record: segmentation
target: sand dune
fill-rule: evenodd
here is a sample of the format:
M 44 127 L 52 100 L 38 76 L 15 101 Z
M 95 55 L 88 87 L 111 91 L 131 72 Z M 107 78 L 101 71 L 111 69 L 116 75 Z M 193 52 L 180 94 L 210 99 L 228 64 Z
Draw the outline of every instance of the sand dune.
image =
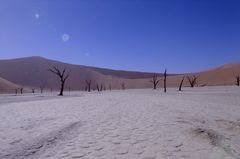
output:
M 65 88 L 67 89 L 70 87 L 71 90 L 75 90 L 84 89 L 86 85 L 85 80 L 92 80 L 92 88 L 96 88 L 96 84 L 102 84 L 108 89 L 111 84 L 112 89 L 117 89 L 121 88 L 121 83 L 124 82 L 127 88 L 148 88 L 153 87 L 149 81 L 153 73 L 123 71 L 107 69 L 78 65 L 69 64 L 40 57 L 28 57 L 24 58 L 5 60 L 0 60 L 0 76 L 7 80 L 17 84 L 26 86 L 40 88 L 38 87 L 57 89 L 59 88 L 58 78 L 47 70 L 47 69 L 53 66 L 58 66 L 60 69 L 65 67 L 71 71 L 71 75 L 67 83 Z M 185 76 L 190 75 L 196 75 L 199 77 L 198 84 L 199 86 L 204 85 L 234 85 L 235 81 L 235 76 L 240 73 L 240 62 L 238 63 L 233 63 L 227 64 L 217 68 L 195 73 L 188 74 L 184 74 Z M 168 77 L 167 83 L 168 87 L 177 87 L 182 79 L 183 75 L 172 75 Z M 183 86 L 189 86 L 186 79 Z M 158 87 L 162 87 L 162 81 Z M 160 73 L 159 76 L 163 76 Z M 10 89 L 11 87 L 7 88 Z
M 66 63 L 51 60 L 40 57 L 31 57 L 27 58 L 23 58 L 7 60 L 0 60 L 0 68 L 1 76 L 10 81 L 22 85 L 36 87 L 52 88 L 55 89 L 59 87 L 59 84 L 56 76 L 46 70 L 53 66 L 57 66 L 60 68 L 66 68 L 72 71 L 66 87 L 71 87 L 71 89 L 84 89 L 85 85 L 86 85 L 85 80 L 92 80 L 92 86 L 95 87 L 97 83 L 102 83 L 105 87 L 109 87 L 110 84 L 112 88 L 119 88 L 121 83 L 124 81 L 129 87 L 140 87 L 140 84 L 132 84 L 131 80 L 133 79 L 151 77 L 152 73 L 137 72 L 123 71 L 116 71 L 108 69 L 103 69 L 85 66 L 68 64 Z
M 13 83 L 2 78 L 0 78 L 0 93 L 6 93 L 15 92 L 13 91 L 17 88 L 19 88 L 19 86 Z

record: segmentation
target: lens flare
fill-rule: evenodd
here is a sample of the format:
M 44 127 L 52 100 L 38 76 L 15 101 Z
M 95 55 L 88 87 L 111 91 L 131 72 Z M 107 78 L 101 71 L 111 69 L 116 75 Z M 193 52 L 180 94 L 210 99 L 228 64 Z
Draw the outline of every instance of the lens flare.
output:
M 70 40 L 70 36 L 67 34 L 63 34 L 62 37 L 62 41 L 65 42 L 69 41 Z

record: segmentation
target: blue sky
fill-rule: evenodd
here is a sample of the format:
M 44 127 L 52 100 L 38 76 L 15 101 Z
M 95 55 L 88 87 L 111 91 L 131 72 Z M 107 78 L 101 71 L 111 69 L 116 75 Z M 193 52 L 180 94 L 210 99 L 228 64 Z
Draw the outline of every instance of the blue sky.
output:
M 70 63 L 117 69 L 143 71 L 161 72 L 166 68 L 173 73 L 198 71 L 217 66 L 229 62 L 240 61 L 240 0 L 0 0 L 0 59 L 13 58 L 29 56 L 41 56 Z

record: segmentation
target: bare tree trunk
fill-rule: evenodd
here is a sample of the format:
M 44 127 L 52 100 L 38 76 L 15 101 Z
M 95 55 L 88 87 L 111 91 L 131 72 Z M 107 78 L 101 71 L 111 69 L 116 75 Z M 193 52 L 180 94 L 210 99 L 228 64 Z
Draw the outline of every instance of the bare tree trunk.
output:
M 165 68 L 164 77 L 164 91 L 166 94 L 167 90 L 166 86 L 167 74 L 167 70 Z
M 98 83 L 97 86 L 97 91 L 100 92 L 100 89 Z
M 125 82 L 122 82 L 121 85 L 122 90 L 125 90 L 126 89 L 125 85 Z
M 65 82 L 62 82 L 61 85 L 59 96 L 63 96 L 63 94 Z
M 240 86 L 240 75 L 237 75 L 236 78 L 236 85 L 239 86 Z
M 112 89 L 111 84 L 109 84 L 109 89 L 111 92 Z
M 182 91 L 182 87 L 185 77 L 184 75 L 179 86 L 179 91 Z
M 60 79 L 61 84 L 59 96 L 63 96 L 63 93 L 66 80 L 69 78 L 70 72 L 69 70 L 67 74 L 66 72 L 66 68 L 65 67 L 62 71 L 57 67 L 55 66 L 51 69 L 49 69 L 47 70 L 58 76 Z
M 85 80 L 85 81 L 87 84 L 87 88 L 88 92 L 91 92 L 91 80 L 87 81 L 89 80 Z
M 20 88 L 20 93 L 23 94 L 23 88 Z

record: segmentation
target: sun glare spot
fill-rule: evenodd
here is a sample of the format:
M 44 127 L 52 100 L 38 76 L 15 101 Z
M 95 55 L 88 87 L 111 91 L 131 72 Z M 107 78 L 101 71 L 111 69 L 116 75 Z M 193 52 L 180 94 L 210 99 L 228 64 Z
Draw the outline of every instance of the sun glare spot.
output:
M 40 17 L 41 16 L 37 13 L 34 14 L 34 15 L 36 19 L 39 19 Z
M 70 40 L 70 36 L 67 34 L 63 34 L 62 37 L 62 41 L 65 42 L 69 41 Z

